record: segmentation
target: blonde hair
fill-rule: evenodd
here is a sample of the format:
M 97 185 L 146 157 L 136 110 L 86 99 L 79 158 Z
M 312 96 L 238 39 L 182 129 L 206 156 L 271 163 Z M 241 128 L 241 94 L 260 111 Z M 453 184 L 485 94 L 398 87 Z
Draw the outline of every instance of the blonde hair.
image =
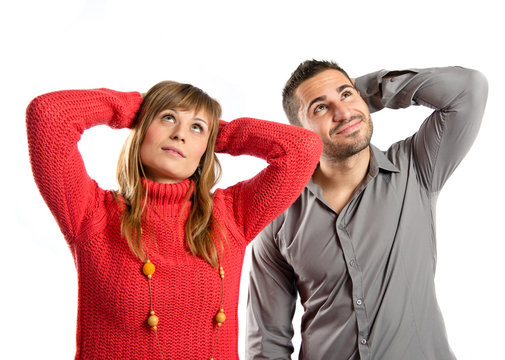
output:
M 147 257 L 145 248 L 146 244 L 142 237 L 142 221 L 146 212 L 146 204 L 149 188 L 143 187 L 141 178 L 146 176 L 142 165 L 141 154 L 141 147 L 148 129 L 157 114 L 168 108 L 180 108 L 197 112 L 204 111 L 208 117 L 209 123 L 209 137 L 206 150 L 195 173 L 191 176 L 194 187 L 191 197 L 189 192 L 186 201 L 191 200 L 191 207 L 189 216 L 185 224 L 185 237 L 189 248 L 192 254 L 202 258 L 216 268 L 219 260 L 213 237 L 218 238 L 222 247 L 222 240 L 213 230 L 212 225 L 216 225 L 222 235 L 223 231 L 212 214 L 213 200 L 210 190 L 217 182 L 221 173 L 221 167 L 214 150 L 215 143 L 219 129 L 219 119 L 221 115 L 221 105 L 200 89 L 189 84 L 184 84 L 172 81 L 163 81 L 153 86 L 145 95 L 132 130 L 125 142 L 118 160 L 117 175 L 119 186 L 118 192 L 123 198 L 126 206 L 122 213 L 121 222 L 121 234 L 125 237 L 132 252 L 140 259 L 144 261 Z

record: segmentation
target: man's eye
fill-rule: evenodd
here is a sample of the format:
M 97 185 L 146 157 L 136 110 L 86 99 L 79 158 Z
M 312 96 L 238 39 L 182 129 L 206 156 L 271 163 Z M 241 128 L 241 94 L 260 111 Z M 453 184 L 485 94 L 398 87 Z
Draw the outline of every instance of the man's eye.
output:
M 352 93 L 351 91 L 346 91 L 342 93 L 341 98 L 344 99 L 349 97 L 353 94 Z
M 317 106 L 316 106 L 314 110 L 315 114 L 316 113 L 320 112 L 326 109 L 326 105 L 322 104 L 321 104 Z

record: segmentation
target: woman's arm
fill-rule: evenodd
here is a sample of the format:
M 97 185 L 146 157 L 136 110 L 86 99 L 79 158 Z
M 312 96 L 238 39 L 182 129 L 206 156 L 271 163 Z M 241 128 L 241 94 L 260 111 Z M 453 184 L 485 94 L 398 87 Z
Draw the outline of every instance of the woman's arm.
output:
M 221 127 L 216 146 L 216 152 L 225 152 L 231 155 L 252 155 L 266 160 L 269 165 L 252 179 L 235 184 L 225 190 L 227 197 L 231 198 L 233 212 L 237 224 L 242 229 L 247 242 L 251 241 L 263 228 L 278 216 L 295 201 L 311 177 L 318 163 L 322 149 L 322 142 L 314 132 L 298 127 L 272 122 L 247 118 L 239 118 Z
M 114 128 L 130 127 L 143 99 L 139 93 L 123 93 L 105 89 L 94 90 L 73 90 L 53 92 L 37 97 L 29 104 L 26 114 L 28 142 L 30 158 L 35 181 L 43 197 L 58 223 L 68 242 L 72 241 L 79 232 L 80 223 L 91 214 L 92 208 L 101 191 L 96 183 L 88 176 L 77 145 L 84 130 L 97 125 L 105 124 Z

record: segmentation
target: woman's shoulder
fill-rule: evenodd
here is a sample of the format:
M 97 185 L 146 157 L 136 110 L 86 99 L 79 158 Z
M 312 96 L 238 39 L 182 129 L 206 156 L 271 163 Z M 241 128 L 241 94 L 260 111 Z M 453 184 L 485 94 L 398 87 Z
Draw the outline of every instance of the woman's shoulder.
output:
M 109 222 L 117 218 L 120 218 L 122 212 L 126 207 L 126 203 L 123 196 L 114 190 L 104 190 L 99 187 L 97 187 L 93 204 L 88 210 L 88 213 L 86 217 L 88 226 L 94 226 L 92 225 L 98 223 L 105 219 Z
M 222 214 L 233 208 L 233 196 L 229 188 L 223 189 L 224 188 L 219 188 L 214 191 L 212 195 L 213 201 L 213 213 L 214 215 L 218 214 Z
M 122 213 L 126 208 L 126 201 L 124 197 L 116 190 L 102 190 L 96 205 L 104 211 L 115 213 Z
M 223 189 L 219 188 L 214 191 L 213 196 L 213 217 L 218 221 L 219 225 L 227 229 L 228 235 L 226 236 L 232 235 L 233 238 L 237 240 L 237 244 L 245 244 L 244 242 L 245 236 L 235 217 L 235 212 L 233 198 L 229 188 Z
M 117 191 L 109 190 L 104 190 L 98 187 L 93 204 L 93 205 L 88 208 L 80 228 L 79 235 L 86 233 L 86 237 L 91 236 L 89 235 L 103 232 L 106 227 L 112 226 L 114 227 L 116 223 L 119 224 L 122 211 L 126 207 L 124 199 Z

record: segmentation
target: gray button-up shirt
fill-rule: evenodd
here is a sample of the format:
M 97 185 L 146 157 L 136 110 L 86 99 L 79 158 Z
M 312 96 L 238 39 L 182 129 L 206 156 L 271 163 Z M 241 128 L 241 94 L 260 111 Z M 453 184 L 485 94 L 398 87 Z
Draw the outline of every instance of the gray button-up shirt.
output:
M 447 179 L 468 151 L 478 131 L 487 98 L 487 82 L 479 72 L 456 67 L 390 73 L 382 71 L 357 79 L 356 86 L 372 112 L 384 107 L 401 108 L 411 105 L 424 105 L 435 109 L 413 136 L 394 144 L 385 153 L 372 145 L 369 172 L 339 215 L 323 199 L 321 188 L 311 181 L 294 204 L 264 230 L 254 242 L 248 306 L 247 343 L 247 359 L 289 359 L 293 350 L 291 339 L 293 335 L 292 319 L 298 292 L 305 311 L 302 318 L 300 359 L 373 360 L 446 360 L 455 358 L 448 345 L 444 323 L 436 300 L 434 280 L 436 261 L 435 206 L 438 193 Z

